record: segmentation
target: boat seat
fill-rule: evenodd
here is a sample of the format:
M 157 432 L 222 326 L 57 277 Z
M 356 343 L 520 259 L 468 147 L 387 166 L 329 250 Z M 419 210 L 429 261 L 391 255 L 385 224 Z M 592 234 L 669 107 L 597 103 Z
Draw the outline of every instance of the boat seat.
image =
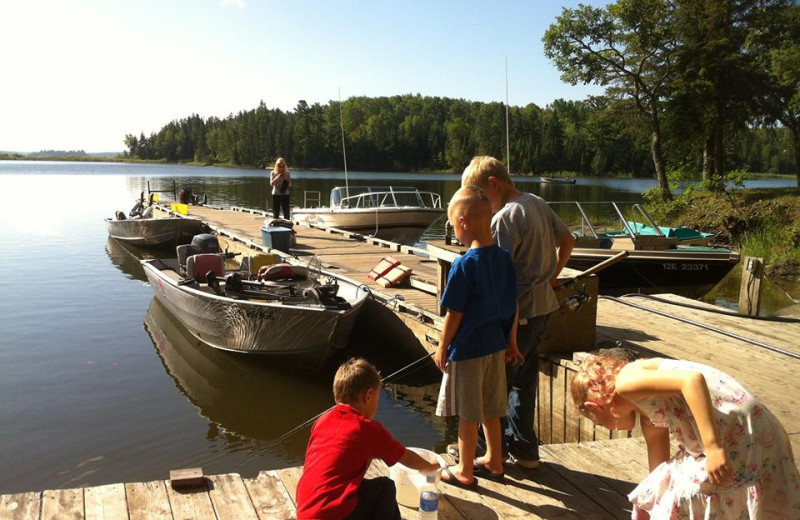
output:
M 288 280 L 307 279 L 309 272 L 308 268 L 287 263 L 282 263 L 265 266 L 259 269 L 257 276 L 259 281 Z
M 200 248 L 192 244 L 184 244 L 176 247 L 176 251 L 178 262 L 181 268 L 181 269 L 185 271 L 187 264 L 187 260 L 190 256 L 201 253 Z
M 188 257 L 186 268 L 188 278 L 201 282 L 206 282 L 206 274 L 212 270 L 219 279 L 225 275 L 224 259 L 221 255 L 212 253 L 196 254 Z
M 246 272 L 253 276 L 257 275 L 260 268 L 269 265 L 273 265 L 282 262 L 282 258 L 276 254 L 256 254 L 256 255 L 243 258 L 241 262 L 240 270 Z

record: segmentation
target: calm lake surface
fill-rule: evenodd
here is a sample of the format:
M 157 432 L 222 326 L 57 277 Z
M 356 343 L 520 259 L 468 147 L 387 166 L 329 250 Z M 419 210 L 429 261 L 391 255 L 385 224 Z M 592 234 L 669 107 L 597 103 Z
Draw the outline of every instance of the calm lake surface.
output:
M 124 247 L 108 237 L 103 221 L 117 210 L 128 211 L 149 182 L 153 191 L 191 186 L 196 194 L 208 194 L 210 204 L 264 208 L 269 193 L 266 171 L 165 165 L 0 161 L 0 179 L 4 195 L 0 215 L 6 233 L 3 259 L 0 263 L 0 454 L 0 493 L 6 493 L 168 478 L 171 468 L 202 467 L 206 474 L 236 472 L 250 477 L 263 470 L 302 464 L 309 428 L 304 428 L 280 443 L 275 440 L 333 404 L 330 367 L 318 374 L 294 373 L 263 359 L 219 352 L 198 343 L 153 297 L 138 260 L 149 255 L 174 256 L 174 250 L 147 252 Z M 384 392 L 377 417 L 406 445 L 441 450 L 456 437 L 453 427 L 433 414 L 433 399 L 438 390 L 438 373 L 427 368 L 403 377 Z M 647 180 L 580 179 L 576 185 L 542 185 L 534 180 L 519 179 L 520 187 L 552 201 L 639 201 L 641 191 L 655 183 Z M 440 193 L 445 202 L 459 186 L 459 176 L 443 174 L 385 174 L 350 172 L 350 184 L 413 186 Z M 331 187 L 344 184 L 344 173 L 293 171 L 293 204 L 301 204 L 304 190 L 319 190 L 325 202 Z M 385 377 L 415 360 L 382 351 L 379 342 L 354 350 L 376 362 Z M 442 222 L 429 233 L 442 235 Z M 773 186 L 791 185 L 790 181 L 774 181 Z

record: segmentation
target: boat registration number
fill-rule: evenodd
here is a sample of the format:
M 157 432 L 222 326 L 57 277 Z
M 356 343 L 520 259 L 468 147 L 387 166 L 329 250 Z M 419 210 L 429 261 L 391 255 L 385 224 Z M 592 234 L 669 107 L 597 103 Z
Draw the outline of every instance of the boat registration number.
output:
M 709 270 L 709 266 L 707 264 L 699 263 L 684 263 L 670 262 L 666 262 L 662 264 L 665 271 L 705 271 Z

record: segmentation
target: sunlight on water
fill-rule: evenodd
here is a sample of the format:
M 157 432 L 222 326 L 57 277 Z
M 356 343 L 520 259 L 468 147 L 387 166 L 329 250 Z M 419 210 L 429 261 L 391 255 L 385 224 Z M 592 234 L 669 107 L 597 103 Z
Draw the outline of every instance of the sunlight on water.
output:
M 3 176 L 2 180 L 6 196 L 0 208 L 0 214 L 9 226 L 12 233 L 30 236 L 34 235 L 56 237 L 68 232 L 72 220 L 86 211 L 81 207 L 88 204 L 107 209 L 108 217 L 112 216 L 116 208 L 130 208 L 133 204 L 128 195 L 124 176 L 91 176 L 26 175 L 24 176 Z

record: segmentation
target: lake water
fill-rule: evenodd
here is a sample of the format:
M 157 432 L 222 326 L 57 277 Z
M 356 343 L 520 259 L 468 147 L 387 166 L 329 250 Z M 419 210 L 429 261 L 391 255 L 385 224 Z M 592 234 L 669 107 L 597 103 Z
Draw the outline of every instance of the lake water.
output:
M 196 194 L 208 194 L 210 203 L 263 208 L 269 193 L 265 171 L 141 164 L 0 161 L 0 182 L 3 188 L 0 216 L 6 233 L 3 259 L 0 263 L 0 398 L 0 493 L 86 486 L 117 482 L 166 479 L 171 469 L 201 466 L 207 474 L 236 472 L 249 477 L 262 470 L 302 464 L 308 427 L 276 444 L 280 436 L 332 405 L 330 368 L 318 374 L 292 373 L 265 360 L 219 352 L 200 344 L 154 299 L 138 261 L 144 255 L 172 255 L 171 250 L 148 253 L 127 249 L 108 237 L 102 220 L 118 210 L 128 211 L 142 190 L 170 190 L 190 185 Z M 440 450 L 456 436 L 452 425 L 433 415 L 432 397 L 438 389 L 437 372 L 425 368 L 403 378 L 384 392 L 377 417 L 406 445 Z M 577 185 L 540 185 L 537 181 L 520 179 L 521 187 L 551 200 L 603 200 L 636 201 L 652 180 L 580 179 Z M 446 201 L 459 186 L 459 176 L 443 174 L 382 174 L 354 172 L 349 174 L 350 185 L 410 185 L 440 193 Z M 302 204 L 303 190 L 318 190 L 325 197 L 333 186 L 344 184 L 344 172 L 294 172 L 293 203 Z M 359 349 L 387 375 L 415 360 L 380 352 L 380 343 Z M 430 233 L 442 234 L 441 222 Z

